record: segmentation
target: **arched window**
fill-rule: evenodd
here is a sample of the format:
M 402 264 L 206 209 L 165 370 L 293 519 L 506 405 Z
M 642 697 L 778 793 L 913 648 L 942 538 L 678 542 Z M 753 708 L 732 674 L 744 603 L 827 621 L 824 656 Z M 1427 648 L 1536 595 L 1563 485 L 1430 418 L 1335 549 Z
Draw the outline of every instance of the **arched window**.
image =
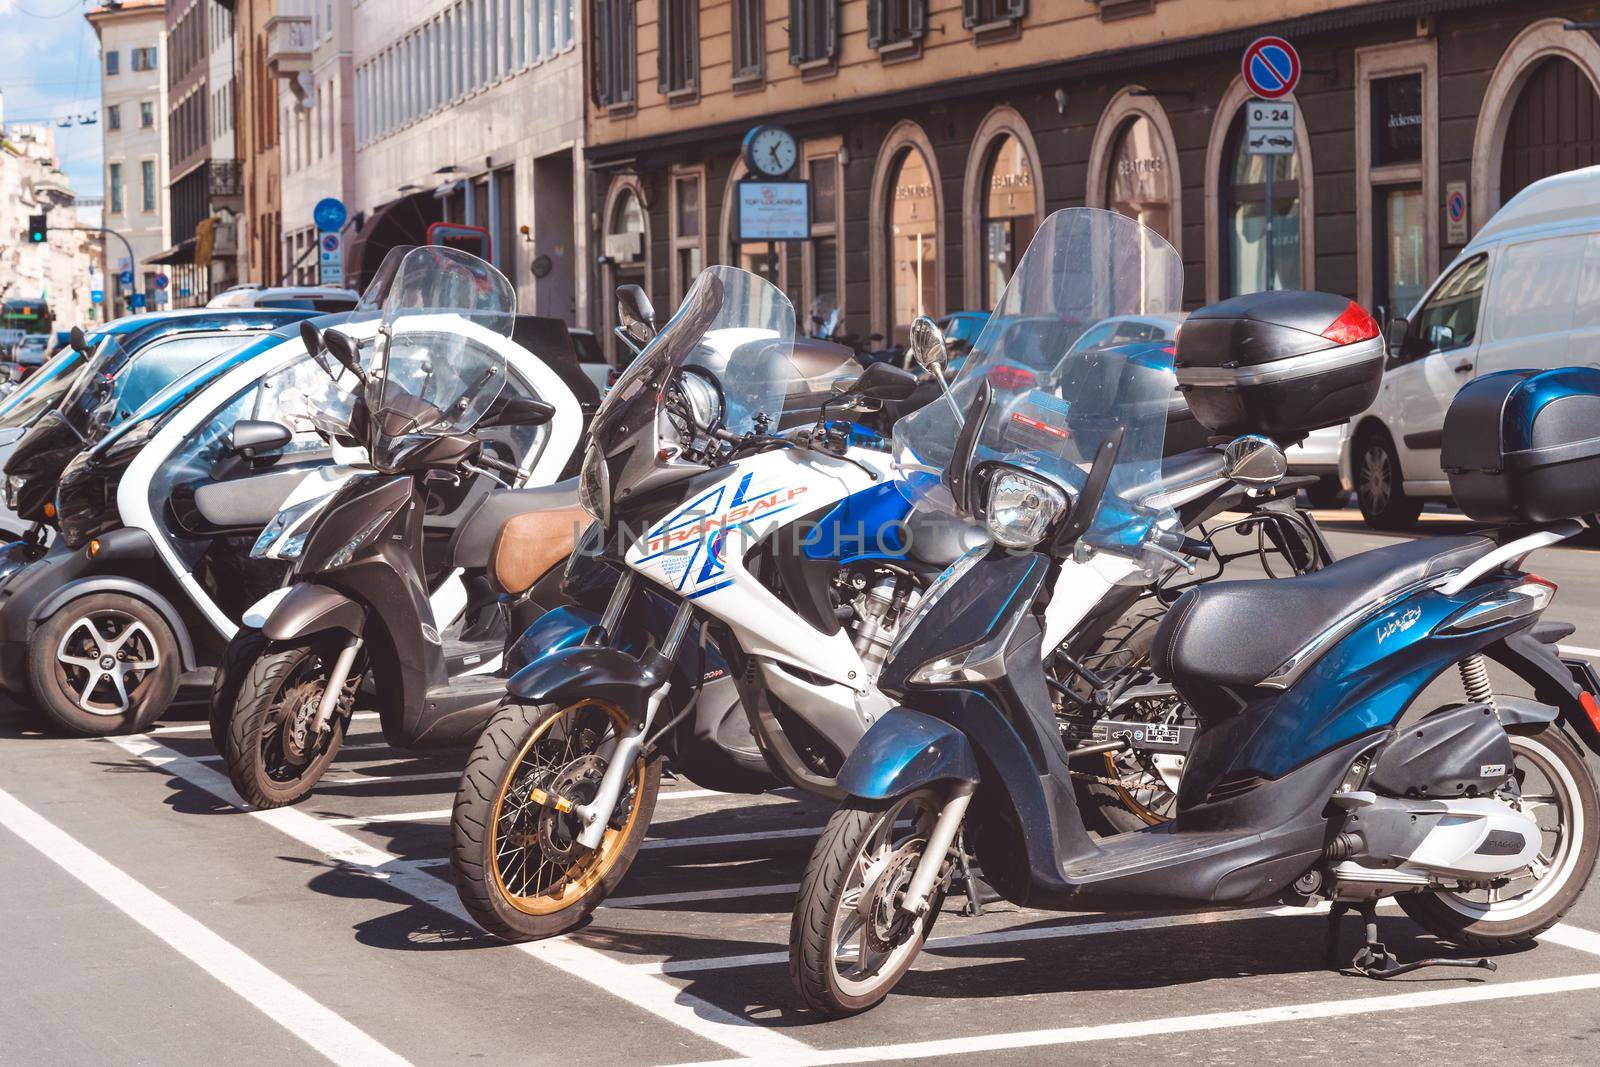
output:
M 1500 197 L 1503 204 L 1533 182 L 1554 174 L 1600 163 L 1600 99 L 1588 77 L 1575 63 L 1561 56 L 1551 56 L 1538 61 L 1518 95 L 1506 129 L 1504 148 L 1500 163 Z
M 599 295 L 605 322 L 605 342 L 618 357 L 624 354 L 610 332 L 615 322 L 615 288 L 624 284 L 639 284 L 654 301 L 658 295 L 650 292 L 648 217 L 637 186 L 632 178 L 619 178 L 611 191 L 606 218 L 603 253 L 606 266 L 602 280 L 603 289 Z M 660 308 L 657 316 L 670 315 L 671 308 Z
M 1173 225 L 1174 206 L 1173 202 L 1172 161 L 1168 159 L 1155 123 L 1147 115 L 1137 114 L 1125 122 L 1118 131 L 1105 176 L 1106 206 L 1137 220 L 1175 245 L 1177 241 Z
M 1298 154 L 1266 155 L 1251 152 L 1245 138 L 1245 116 L 1242 107 L 1233 118 L 1224 147 L 1221 198 L 1221 294 L 1222 298 L 1270 289 L 1302 288 L 1302 241 Z M 1269 196 L 1271 224 L 1270 249 L 1268 242 Z
M 940 278 L 937 236 L 936 197 L 927 161 L 919 148 L 911 146 L 905 148 L 894 166 L 889 187 L 889 254 L 890 324 L 893 344 L 905 344 L 910 324 L 916 316 L 936 314 Z
M 1004 133 L 992 142 L 984 170 L 982 232 L 984 262 L 981 299 L 983 308 L 993 309 L 1018 262 L 1032 238 L 1036 225 L 1036 187 L 1032 169 L 1022 143 L 1014 136 Z

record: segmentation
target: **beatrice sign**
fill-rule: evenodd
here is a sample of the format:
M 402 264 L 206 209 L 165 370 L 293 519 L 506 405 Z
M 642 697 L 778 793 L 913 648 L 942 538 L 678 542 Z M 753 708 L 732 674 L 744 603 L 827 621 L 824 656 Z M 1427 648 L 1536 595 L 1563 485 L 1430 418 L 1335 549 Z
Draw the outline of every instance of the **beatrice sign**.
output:
M 758 180 L 743 180 L 737 183 L 737 230 L 740 242 L 791 240 L 806 240 L 811 238 L 810 182 L 806 181 Z

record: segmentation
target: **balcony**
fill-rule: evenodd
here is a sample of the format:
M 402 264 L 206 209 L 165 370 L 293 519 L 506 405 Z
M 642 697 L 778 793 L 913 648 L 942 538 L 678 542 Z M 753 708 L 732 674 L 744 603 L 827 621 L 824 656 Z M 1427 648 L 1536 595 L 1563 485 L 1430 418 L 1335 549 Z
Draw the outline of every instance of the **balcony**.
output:
M 311 16 L 304 14 L 290 15 L 275 15 L 267 21 L 267 63 L 273 75 L 290 80 L 311 69 L 313 50 L 313 33 Z

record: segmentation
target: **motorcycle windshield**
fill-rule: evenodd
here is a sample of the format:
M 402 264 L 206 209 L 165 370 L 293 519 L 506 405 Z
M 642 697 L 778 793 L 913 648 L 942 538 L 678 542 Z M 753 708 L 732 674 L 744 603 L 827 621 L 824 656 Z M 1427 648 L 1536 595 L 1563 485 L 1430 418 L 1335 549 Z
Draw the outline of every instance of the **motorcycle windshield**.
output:
M 470 431 L 500 394 L 506 381 L 505 345 L 515 324 L 515 292 L 507 279 L 490 264 L 468 253 L 439 246 L 422 246 L 405 253 L 384 301 L 382 325 L 366 388 L 372 460 L 381 467 L 392 468 L 429 439 Z
M 612 486 L 619 491 L 629 489 L 659 463 L 666 463 L 691 436 L 722 430 L 741 435 L 762 428 L 777 430 L 791 384 L 816 375 L 795 361 L 795 310 L 780 289 L 755 274 L 730 266 L 714 266 L 701 273 L 671 319 L 606 394 L 592 421 L 592 439 L 613 466 Z
M 20 429 L 29 426 L 46 411 L 52 410 L 76 382 L 86 363 L 86 355 L 69 346 L 61 350 L 0 403 L 0 429 Z M 104 339 L 103 335 L 94 335 L 89 338 L 91 355 Z
M 1172 350 L 1164 341 L 1105 346 L 1103 325 L 1123 317 L 1178 314 L 1182 300 L 1182 261 L 1178 253 L 1156 233 L 1121 213 L 1095 209 L 1068 209 L 1053 214 L 1038 231 L 951 384 L 954 405 L 938 400 L 898 422 L 894 430 L 896 461 L 921 504 L 950 512 L 972 514 L 984 507 L 987 479 L 999 463 L 1022 470 L 1064 489 L 1068 509 L 1091 508 L 1092 514 L 1072 516 L 1086 525 L 1079 539 L 1096 547 L 1134 557 L 1156 528 L 1173 529 L 1177 523 L 1159 488 L 1168 405 L 1175 392 Z M 1103 493 L 1084 493 L 1097 456 L 1108 441 L 1117 444 Z

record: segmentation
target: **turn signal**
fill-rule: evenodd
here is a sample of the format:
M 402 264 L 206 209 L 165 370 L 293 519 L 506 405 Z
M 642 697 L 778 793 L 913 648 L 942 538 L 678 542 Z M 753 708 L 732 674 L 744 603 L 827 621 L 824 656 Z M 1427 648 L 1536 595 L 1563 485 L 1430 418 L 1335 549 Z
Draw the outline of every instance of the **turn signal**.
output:
M 48 519 L 55 519 L 57 511 L 53 502 L 46 502 L 43 507 L 43 514 Z
M 101 543 L 97 538 L 89 542 L 86 548 L 87 554 L 91 559 L 97 557 L 101 549 Z

